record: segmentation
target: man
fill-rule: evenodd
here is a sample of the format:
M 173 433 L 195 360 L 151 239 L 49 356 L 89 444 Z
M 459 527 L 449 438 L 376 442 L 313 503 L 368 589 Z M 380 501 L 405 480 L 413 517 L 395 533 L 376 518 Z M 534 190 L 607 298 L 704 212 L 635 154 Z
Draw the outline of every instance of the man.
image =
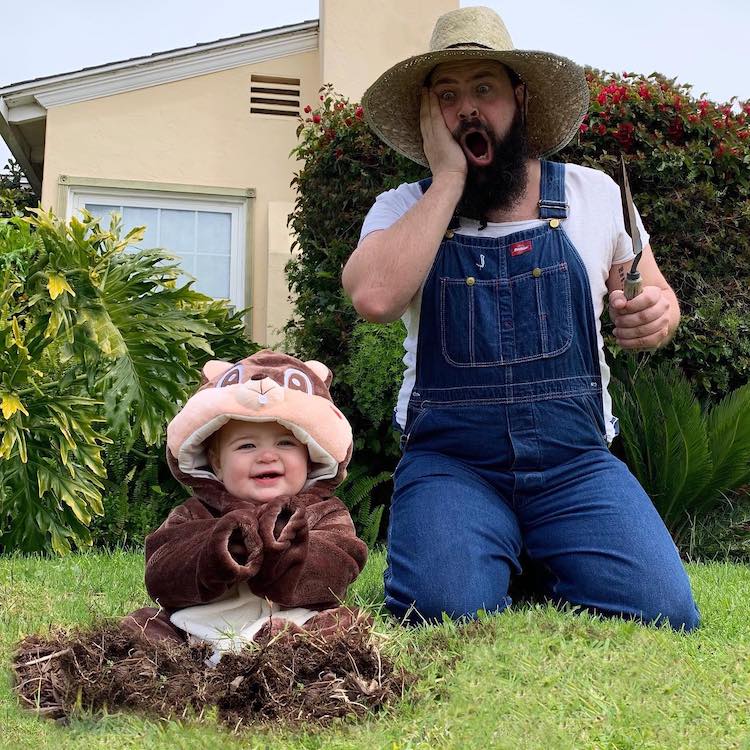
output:
M 369 321 L 404 320 L 407 330 L 404 380 L 395 413 L 405 451 L 396 472 L 389 530 L 385 604 L 397 615 L 413 620 L 473 616 L 478 610 L 499 611 L 509 605 L 508 585 L 523 553 L 543 569 L 545 591 L 551 598 L 598 612 L 690 629 L 698 625 L 698 614 L 679 555 L 652 503 L 624 465 L 607 450 L 615 434 L 599 318 L 607 292 L 618 344 L 631 349 L 659 347 L 670 339 L 679 321 L 679 303 L 658 268 L 641 224 L 643 293 L 628 302 L 621 288 L 634 251 L 625 231 L 618 188 L 604 173 L 573 165 L 554 164 L 539 158 L 559 150 L 575 135 L 589 104 L 583 69 L 566 59 L 546 53 L 515 50 L 500 18 L 490 9 L 471 7 L 448 13 L 437 21 L 429 52 L 400 63 L 381 76 L 363 97 L 364 113 L 375 132 L 395 149 L 430 168 L 432 179 L 381 194 L 366 218 L 359 245 L 344 268 L 343 283 L 357 310 Z

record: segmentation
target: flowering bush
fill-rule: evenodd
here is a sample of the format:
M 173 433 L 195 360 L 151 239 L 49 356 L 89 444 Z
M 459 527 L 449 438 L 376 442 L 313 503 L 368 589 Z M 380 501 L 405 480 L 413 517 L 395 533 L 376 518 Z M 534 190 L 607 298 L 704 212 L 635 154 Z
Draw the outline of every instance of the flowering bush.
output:
M 633 195 L 651 236 L 651 244 L 661 267 L 681 302 L 684 317 L 673 346 L 658 353 L 657 360 L 674 360 L 693 383 L 700 397 L 717 397 L 746 383 L 750 374 L 750 144 L 750 102 L 717 103 L 692 96 L 690 87 L 656 74 L 644 76 L 633 73 L 618 75 L 589 70 L 587 74 L 591 96 L 590 109 L 577 137 L 561 154 L 561 159 L 600 168 L 614 175 L 620 152 L 625 154 Z
M 576 162 L 615 174 L 621 153 L 625 154 L 631 186 L 662 270 L 677 292 L 683 308 L 683 323 L 673 345 L 653 356 L 658 360 L 670 360 L 679 365 L 701 398 L 714 397 L 747 383 L 750 365 L 750 103 L 733 101 L 723 105 L 692 96 L 690 88 L 658 75 L 616 74 L 587 70 L 591 106 L 576 138 L 555 159 Z M 376 393 L 378 378 L 366 377 L 349 362 L 371 362 L 360 349 L 363 339 L 351 336 L 358 318 L 340 287 L 342 266 L 357 243 L 362 220 L 379 192 L 425 176 L 423 169 L 393 152 L 373 135 L 365 125 L 361 107 L 338 95 L 328 86 L 321 90 L 319 104 L 306 107 L 298 132 L 301 141 L 293 154 L 303 163 L 293 182 L 299 193 L 290 220 L 301 252 L 287 267 L 290 289 L 297 295 L 295 319 L 287 326 L 290 347 L 302 355 L 325 360 L 339 376 L 336 395 L 352 420 L 359 439 L 359 460 L 378 468 L 394 461 L 387 417 L 378 419 L 370 404 L 391 402 L 393 371 L 399 369 L 402 352 L 395 335 L 377 341 L 378 361 L 385 380 Z

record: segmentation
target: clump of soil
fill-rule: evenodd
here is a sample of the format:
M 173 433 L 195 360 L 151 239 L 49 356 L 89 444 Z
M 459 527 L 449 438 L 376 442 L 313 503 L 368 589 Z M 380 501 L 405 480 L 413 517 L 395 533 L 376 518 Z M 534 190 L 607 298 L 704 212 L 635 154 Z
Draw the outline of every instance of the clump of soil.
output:
M 216 706 L 219 718 L 233 727 L 261 721 L 281 721 L 287 723 L 326 723 L 335 718 L 351 714 L 361 716 L 403 695 L 404 689 L 416 679 L 385 657 L 374 642 L 368 621 L 357 620 L 347 629 L 324 638 L 312 632 L 283 633 L 266 638 L 236 654 L 224 654 L 216 667 L 205 665 L 211 648 L 170 642 L 149 642 L 137 633 L 122 629 L 117 623 L 105 624 L 91 631 L 55 632 L 46 637 L 30 636 L 20 643 L 13 661 L 17 690 L 23 705 L 53 719 L 65 719 L 79 709 L 88 711 L 129 709 L 153 715 L 177 717 Z

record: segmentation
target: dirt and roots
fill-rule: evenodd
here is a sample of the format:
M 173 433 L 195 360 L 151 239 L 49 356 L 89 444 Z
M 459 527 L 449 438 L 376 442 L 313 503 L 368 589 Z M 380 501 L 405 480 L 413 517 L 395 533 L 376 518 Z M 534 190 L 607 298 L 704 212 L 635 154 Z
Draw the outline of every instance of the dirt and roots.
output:
M 220 720 L 234 728 L 250 723 L 269 721 L 324 724 L 337 717 L 366 714 L 391 701 L 399 699 L 415 678 L 380 652 L 367 620 L 356 620 L 349 628 L 324 638 L 314 633 L 283 633 L 264 638 L 236 654 L 224 654 L 216 667 L 206 666 L 211 648 L 171 642 L 151 643 L 138 634 L 123 630 L 117 623 L 105 624 L 94 630 L 52 633 L 44 637 L 33 634 L 20 643 L 14 658 L 15 688 L 25 706 L 51 718 L 65 720 L 77 712 L 125 709 L 174 718 L 201 715 L 214 708 Z

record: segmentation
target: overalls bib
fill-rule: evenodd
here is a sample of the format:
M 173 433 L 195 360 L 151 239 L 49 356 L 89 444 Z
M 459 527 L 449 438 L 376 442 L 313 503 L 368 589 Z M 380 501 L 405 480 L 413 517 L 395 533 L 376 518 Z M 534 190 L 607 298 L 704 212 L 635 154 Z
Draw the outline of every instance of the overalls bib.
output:
M 564 164 L 542 161 L 538 226 L 499 238 L 462 235 L 458 226 L 447 231 L 422 290 L 415 377 L 402 442 L 404 454 L 395 474 L 390 524 L 388 568 L 385 577 L 387 606 L 399 616 L 426 618 L 473 616 L 477 610 L 498 611 L 509 604 L 507 593 L 510 572 L 519 570 L 521 548 L 547 570 L 549 596 L 600 611 L 694 627 L 698 620 L 687 578 L 673 543 L 652 504 L 626 467 L 609 452 L 606 442 L 594 309 L 585 265 L 563 229 L 566 215 Z

